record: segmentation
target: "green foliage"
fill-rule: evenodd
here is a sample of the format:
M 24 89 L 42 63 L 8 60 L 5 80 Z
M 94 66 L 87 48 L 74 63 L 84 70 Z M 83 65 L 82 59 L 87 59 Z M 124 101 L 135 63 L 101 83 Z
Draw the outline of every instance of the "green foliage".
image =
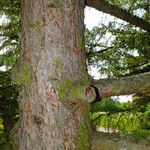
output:
M 97 111 L 94 112 L 91 117 L 94 125 L 101 126 L 106 128 L 110 128 L 114 130 L 116 130 L 116 129 L 122 132 L 129 132 L 137 130 L 142 127 L 141 123 L 143 119 L 142 120 L 143 114 L 139 112 L 134 112 L 132 109 L 131 102 L 125 103 L 123 103 L 123 104 L 111 99 L 104 99 L 102 103 L 97 106 Z
M 113 20 L 104 24 L 101 24 L 97 27 L 95 27 L 91 30 L 86 29 L 85 34 L 85 43 L 87 55 L 87 63 L 89 66 L 93 65 L 97 66 L 98 69 L 101 74 L 109 77 L 129 75 L 141 73 L 150 71 L 150 47 L 149 40 L 150 42 L 150 37 L 149 33 L 138 28 L 135 28 L 134 26 L 124 22 L 119 23 L 116 19 Z M 146 18 L 147 14 L 149 14 L 150 11 L 146 9 L 149 4 L 147 0 L 143 1 L 139 0 L 138 1 L 132 0 L 126 0 L 122 1 L 116 0 L 107 0 L 111 3 L 125 9 L 131 13 L 137 15 L 139 15 L 148 22 L 150 18 Z
M 7 141 L 7 137 L 4 131 L 2 118 L 1 117 L 1 113 L 0 116 L 0 147 L 6 143 Z
M 0 131 L 0 147 L 7 142 L 5 133 L 3 132 L 5 131 Z
M 0 116 L 0 131 L 4 130 L 3 129 L 3 122 L 1 117 L 1 113 Z M 0 134 L 2 133 L 1 131 Z
M 143 140 L 145 140 L 150 141 L 150 131 L 148 130 L 141 129 L 141 130 L 134 131 L 132 134 L 132 136 L 133 136 L 135 141 L 137 142 Z
M 92 112 L 98 112 L 96 111 L 101 112 L 105 112 L 114 113 L 119 112 L 124 110 L 124 108 L 122 107 L 120 102 L 116 100 L 111 99 L 113 98 L 109 98 L 105 99 L 105 98 L 101 101 L 103 102 L 95 103 L 97 104 L 93 105 L 92 110 L 93 108 Z
M 14 115 L 15 117 L 17 113 L 18 115 L 18 105 L 17 103 L 18 91 L 15 85 L 13 87 L 11 84 L 11 76 L 10 72 L 0 72 L 0 80 L 1 78 L 0 83 L 0 101 L 2 102 L 3 100 L 7 100 L 9 103 L 11 107 L 9 107 L 11 108 L 6 111 L 9 113 L 14 113 Z
M 149 33 L 147 33 L 141 30 L 134 29 L 132 26 L 128 25 L 123 25 L 120 29 L 120 25 L 116 25 L 118 24 L 114 22 L 112 22 L 107 25 L 102 25 L 98 27 L 94 27 L 91 31 L 87 30 L 86 29 L 85 37 L 87 38 L 85 42 L 86 44 L 87 57 L 87 61 L 88 65 L 92 65 L 94 64 L 98 68 L 100 73 L 104 75 L 111 76 L 120 76 L 128 74 L 131 74 L 146 72 L 150 70 L 150 50 L 149 52 L 150 47 L 149 43 L 150 39 Z M 110 34 L 108 38 L 107 36 Z
M 20 38 L 19 40 L 20 32 L 20 5 L 18 0 L 5 0 L 7 1 L 0 0 L 0 17 L 2 17 L 6 19 L 6 21 L 0 24 L 0 36 L 1 40 L 0 45 L 0 51 L 4 51 L 2 50 L 6 51 L 0 55 L 0 66 L 4 65 L 9 69 L 15 64 L 19 56 L 20 46 Z
M 143 113 L 147 116 L 150 116 L 150 103 L 148 103 L 148 105 L 146 107 L 146 111 Z
M 103 127 L 107 129 L 111 128 L 110 129 L 115 132 L 116 130 L 123 133 L 128 133 L 133 137 L 134 141 L 138 142 L 139 141 L 146 141 L 144 140 L 150 141 L 150 131 L 149 133 L 150 125 L 150 97 L 149 92 L 144 92 L 135 95 L 133 101 L 131 102 L 120 103 L 115 100 L 108 98 L 110 99 L 103 99 L 103 101 L 99 103 L 95 104 L 95 110 L 94 108 L 91 117 L 93 125 L 99 127 Z

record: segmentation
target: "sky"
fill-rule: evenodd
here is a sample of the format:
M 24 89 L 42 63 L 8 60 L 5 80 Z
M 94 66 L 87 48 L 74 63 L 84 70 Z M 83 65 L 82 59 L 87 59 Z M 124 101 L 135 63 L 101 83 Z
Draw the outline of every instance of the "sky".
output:
M 101 23 L 106 23 L 110 20 L 113 20 L 114 18 L 114 17 L 108 14 L 102 13 L 104 12 L 97 11 L 97 10 L 92 8 L 86 7 L 85 10 L 85 17 L 84 22 L 87 28 L 90 29 L 91 29 L 95 26 L 99 25 Z
M 94 26 L 98 26 L 101 23 L 107 24 L 108 22 L 113 20 L 116 19 L 116 18 L 108 14 L 102 13 L 104 12 L 97 11 L 97 10 L 92 8 L 86 7 L 85 10 L 85 21 L 84 19 L 85 25 L 86 27 L 91 30 Z M 96 68 L 92 67 L 89 72 L 93 78 L 98 79 L 102 78 L 96 67 L 94 67 Z M 113 97 L 116 98 L 120 101 L 122 102 L 131 101 L 132 99 L 132 95 L 128 95 L 130 96 L 125 96 Z M 120 23 L 124 23 L 125 22 L 119 19 L 116 20 Z

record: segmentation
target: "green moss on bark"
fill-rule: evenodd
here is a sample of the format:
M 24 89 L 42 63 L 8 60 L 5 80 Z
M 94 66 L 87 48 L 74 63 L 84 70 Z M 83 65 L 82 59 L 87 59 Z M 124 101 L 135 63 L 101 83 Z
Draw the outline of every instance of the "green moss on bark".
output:
M 83 119 L 78 128 L 76 133 L 75 144 L 77 149 L 82 150 L 88 150 L 90 146 L 90 138 L 89 140 L 90 136 L 90 124 L 89 120 L 90 122 L 89 113 L 89 108 L 87 103 L 86 107 L 84 102 L 83 111 L 82 109 L 82 114 L 84 114 L 82 119 Z
M 88 150 L 89 148 L 89 137 L 87 131 L 88 133 L 88 128 L 87 130 L 86 126 L 80 126 L 78 130 L 77 131 L 77 136 L 75 142 L 76 148 L 79 150 Z
M 78 33 L 77 36 L 78 41 L 79 45 L 80 48 L 83 49 L 84 49 L 84 39 L 82 34 L 80 33 Z
M 35 25 L 35 29 L 39 34 L 41 31 L 41 26 L 40 21 L 36 21 Z
M 30 68 L 28 64 L 25 64 L 21 67 L 17 68 L 17 67 L 13 69 L 12 76 L 12 80 L 14 84 L 21 85 L 25 85 L 30 83 L 31 81 L 31 72 Z
M 69 97 L 70 89 L 72 88 L 73 84 L 71 80 L 67 79 L 63 81 L 59 80 L 56 81 L 56 87 L 60 98 L 63 103 L 65 102 L 65 99 L 66 101 Z
M 39 33 L 41 32 L 41 24 L 39 20 L 35 22 L 29 22 L 28 25 L 29 28 L 37 30 L 35 31 Z

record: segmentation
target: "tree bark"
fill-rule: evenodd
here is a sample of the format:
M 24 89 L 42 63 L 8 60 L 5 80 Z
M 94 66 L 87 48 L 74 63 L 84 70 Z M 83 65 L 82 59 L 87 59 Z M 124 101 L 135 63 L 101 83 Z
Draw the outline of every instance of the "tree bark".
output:
M 105 13 L 107 13 L 121 19 L 134 25 L 141 28 L 142 29 L 146 30 L 146 31 L 150 32 L 150 26 L 149 22 L 146 21 L 138 17 L 131 14 L 125 10 L 120 8 L 116 6 L 111 4 L 105 0 L 86 0 L 87 6 L 92 7 L 96 9 Z
M 97 87 L 98 91 L 99 91 L 100 95 L 102 98 L 107 97 L 113 96 L 126 95 L 137 93 L 144 91 L 146 91 L 150 89 L 150 72 L 146 73 L 131 76 L 119 78 L 112 78 L 96 80 L 95 81 L 94 79 L 92 84 L 96 87 Z
M 84 31 L 84 0 L 62 0 L 64 1 L 56 0 L 21 0 L 22 31 L 21 36 L 22 41 L 21 48 L 21 57 L 13 71 L 12 76 L 13 81 L 19 86 L 21 91 L 19 95 L 19 100 L 18 100 L 20 112 L 19 128 L 18 131 L 19 143 L 17 149 L 22 150 L 86 150 L 90 149 L 90 133 L 91 129 L 89 120 L 89 103 L 93 101 L 96 98 L 95 91 L 88 86 L 91 84 L 87 73 L 85 62 L 84 39 L 83 35 Z M 101 89 L 97 81 L 96 86 Z M 137 77 L 135 81 L 138 81 Z
M 21 58 L 11 76 L 16 84 L 21 85 L 22 89 L 19 96 L 20 117 L 19 138 L 18 150 L 72 150 L 76 149 L 84 150 L 88 150 L 90 146 L 90 142 L 89 137 L 90 137 L 89 108 L 88 98 L 90 95 L 87 88 L 89 85 L 87 71 L 85 65 L 85 56 L 83 36 L 84 30 L 84 0 L 62 0 L 64 1 L 56 0 L 21 0 L 21 5 L 22 9 L 21 13 L 22 17 L 22 45 Z

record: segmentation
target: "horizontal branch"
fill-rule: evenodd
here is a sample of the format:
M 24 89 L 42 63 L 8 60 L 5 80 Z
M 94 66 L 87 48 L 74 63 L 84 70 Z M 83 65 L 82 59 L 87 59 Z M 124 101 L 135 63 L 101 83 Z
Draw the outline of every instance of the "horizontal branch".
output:
M 132 71 L 130 73 L 123 75 L 125 76 L 129 76 L 137 74 L 141 74 L 146 72 L 150 72 L 150 64 L 145 64 L 147 65 L 142 65 L 136 68 Z
M 87 56 L 91 55 L 95 55 L 100 54 L 114 47 L 112 46 L 113 47 L 108 47 L 100 50 L 98 51 L 92 51 L 91 53 L 91 51 L 86 54 Z
M 148 90 L 150 89 L 150 72 L 146 73 L 140 74 L 139 75 L 135 75 L 127 77 L 117 78 L 110 78 L 97 80 L 93 80 L 92 85 L 95 86 L 98 90 L 102 98 L 107 97 L 113 96 L 126 95 L 137 93 Z
M 105 0 L 86 0 L 86 5 L 90 7 L 92 7 L 96 9 L 105 13 L 107 13 L 121 19 L 134 25 L 141 28 L 142 29 L 146 30 L 146 31 L 150 32 L 150 24 L 146 21 L 138 17 L 131 14 L 125 10 L 116 6 L 111 4 Z

